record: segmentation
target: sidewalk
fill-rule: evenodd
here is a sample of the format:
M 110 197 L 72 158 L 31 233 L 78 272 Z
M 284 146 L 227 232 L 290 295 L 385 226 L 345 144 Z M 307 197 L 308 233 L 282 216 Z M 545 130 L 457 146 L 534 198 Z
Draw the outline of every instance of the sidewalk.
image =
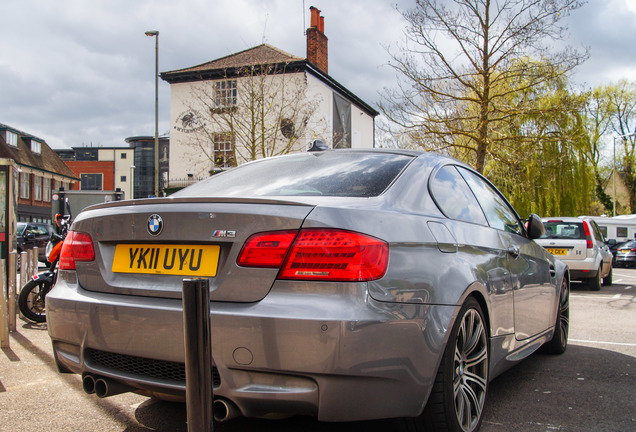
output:
M 58 373 L 53 359 L 51 344 L 45 324 L 34 324 L 18 319 L 16 331 L 10 334 L 10 348 L 0 350 L 0 432 L 60 432 L 75 431 L 79 432 L 118 431 L 128 432 L 149 431 L 187 431 L 185 405 L 155 401 L 140 395 L 128 393 L 103 399 L 83 393 L 80 375 Z

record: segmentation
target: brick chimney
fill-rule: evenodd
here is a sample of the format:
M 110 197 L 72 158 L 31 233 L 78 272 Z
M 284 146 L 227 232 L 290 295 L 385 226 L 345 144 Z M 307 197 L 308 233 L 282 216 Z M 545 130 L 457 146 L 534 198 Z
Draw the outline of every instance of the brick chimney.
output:
M 309 27 L 306 32 L 307 36 L 307 59 L 315 65 L 326 74 L 328 73 L 328 39 L 324 33 L 324 17 L 320 16 L 321 11 L 312 6 L 310 7 L 311 15 L 310 29 Z

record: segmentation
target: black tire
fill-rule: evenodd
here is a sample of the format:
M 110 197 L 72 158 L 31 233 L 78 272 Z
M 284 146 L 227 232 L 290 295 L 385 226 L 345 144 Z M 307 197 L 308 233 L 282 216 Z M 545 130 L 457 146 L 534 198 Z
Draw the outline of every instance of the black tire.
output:
M 604 286 L 611 286 L 613 283 L 613 271 L 612 267 L 610 267 L 610 271 L 606 277 L 604 279 L 603 277 L 602 284 Z
M 481 425 L 488 386 L 489 371 L 488 367 L 489 353 L 487 325 L 479 303 L 473 298 L 469 298 L 462 307 L 454 325 L 444 352 L 431 394 L 423 412 L 419 417 L 404 419 L 406 429 L 414 432 L 433 431 L 466 432 L 477 431 Z
M 45 297 L 50 288 L 50 283 L 43 281 L 36 281 L 32 280 L 25 284 L 20 293 L 18 299 L 18 305 L 21 313 L 28 319 L 37 323 L 42 323 L 46 321 Z
M 562 354 L 566 351 L 568 343 L 569 327 L 569 298 L 570 290 L 569 283 L 565 277 L 562 282 L 559 297 L 559 301 L 554 333 L 552 339 L 544 345 L 544 351 L 550 354 L 557 355 Z
M 602 267 L 599 267 L 597 275 L 593 278 L 589 278 L 588 282 L 590 290 L 595 291 L 600 291 L 601 287 L 601 271 Z

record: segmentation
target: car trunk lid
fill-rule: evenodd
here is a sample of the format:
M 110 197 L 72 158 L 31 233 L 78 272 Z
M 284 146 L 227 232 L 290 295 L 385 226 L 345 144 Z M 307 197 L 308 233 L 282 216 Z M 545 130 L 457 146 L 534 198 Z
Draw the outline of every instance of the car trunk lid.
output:
M 92 207 L 78 216 L 72 230 L 90 234 L 95 246 L 95 260 L 91 262 L 76 262 L 79 284 L 86 290 L 118 294 L 168 298 L 181 298 L 183 278 L 205 277 L 210 279 L 212 301 L 253 302 L 262 299 L 269 291 L 278 274 L 278 269 L 238 267 L 236 260 L 247 238 L 258 232 L 282 230 L 298 230 L 314 206 L 306 203 L 264 199 L 234 199 L 170 198 L 117 203 Z

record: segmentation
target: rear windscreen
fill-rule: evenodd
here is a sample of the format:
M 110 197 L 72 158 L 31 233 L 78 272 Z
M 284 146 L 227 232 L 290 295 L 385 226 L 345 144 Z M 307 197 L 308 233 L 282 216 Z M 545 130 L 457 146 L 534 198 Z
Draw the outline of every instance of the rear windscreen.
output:
M 394 180 L 413 157 L 408 155 L 388 153 L 375 153 L 327 151 L 323 152 L 311 152 L 255 161 L 217 175 L 186 188 L 172 195 L 176 197 L 244 197 L 279 196 L 328 196 L 351 197 L 372 197 L 381 194 Z
M 543 222 L 546 229 L 545 234 L 539 238 L 558 239 L 586 239 L 583 224 L 582 222 L 569 222 L 553 221 Z

